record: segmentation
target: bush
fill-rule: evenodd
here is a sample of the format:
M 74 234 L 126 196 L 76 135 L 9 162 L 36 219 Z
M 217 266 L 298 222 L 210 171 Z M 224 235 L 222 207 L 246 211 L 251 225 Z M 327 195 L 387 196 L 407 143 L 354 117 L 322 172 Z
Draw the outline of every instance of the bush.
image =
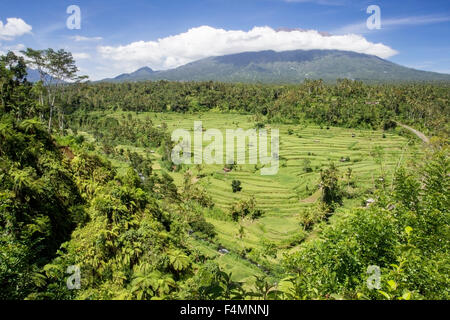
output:
M 397 127 L 397 123 L 391 120 L 385 120 L 385 121 L 383 125 L 383 129 L 386 131 L 390 130 L 391 129 L 395 129 Z
M 283 280 L 291 283 L 290 298 L 324 299 L 331 295 L 347 299 L 449 299 L 448 286 L 448 252 L 449 248 L 448 233 L 448 198 L 446 194 L 450 185 L 448 152 L 442 151 L 433 155 L 431 160 L 421 169 L 408 170 L 402 169 L 397 172 L 394 182 L 394 191 L 378 191 L 377 202 L 367 209 L 356 209 L 346 213 L 345 217 L 325 226 L 320 238 L 305 243 L 299 251 L 288 256 L 284 259 L 285 272 L 297 274 L 292 278 Z M 367 285 L 367 268 L 373 264 L 381 269 L 381 290 L 368 290 Z
M 303 162 L 303 170 L 305 173 L 309 173 L 313 172 L 313 170 L 311 166 L 311 161 L 309 159 L 305 159 Z
M 261 129 L 265 128 L 265 124 L 261 122 L 257 122 L 259 123 L 256 123 L 255 128 L 257 129 Z
M 241 185 L 241 181 L 237 180 L 233 180 L 232 183 L 232 187 L 233 193 L 236 193 L 241 191 L 242 189 Z
M 242 200 L 237 202 L 233 204 L 232 205 L 230 209 L 230 214 L 233 220 L 237 222 L 240 219 L 244 219 L 245 217 L 249 217 L 253 220 L 255 220 L 261 217 L 264 213 L 262 210 L 257 208 L 255 198 L 252 196 L 250 199 L 246 200 Z
M 329 168 L 321 172 L 321 184 L 323 191 L 322 201 L 328 206 L 331 212 L 333 212 L 336 205 L 342 205 L 342 192 L 339 183 L 339 172 L 336 166 L 332 163 Z
M 214 225 L 203 220 L 199 220 L 201 221 L 195 221 L 190 223 L 190 225 L 196 236 L 205 240 L 210 240 L 216 237 L 217 235 L 216 231 L 215 230 Z

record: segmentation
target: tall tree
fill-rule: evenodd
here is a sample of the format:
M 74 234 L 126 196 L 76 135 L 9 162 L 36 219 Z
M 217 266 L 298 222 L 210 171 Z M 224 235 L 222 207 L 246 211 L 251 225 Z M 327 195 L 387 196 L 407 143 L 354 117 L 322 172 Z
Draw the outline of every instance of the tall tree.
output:
M 29 91 L 31 90 L 31 85 L 27 82 L 26 77 L 27 74 L 25 62 L 23 58 L 10 51 L 4 56 L 0 56 L 0 82 L 1 104 L 1 108 L 5 113 L 13 112 L 17 119 L 21 118 L 23 114 L 29 111 L 33 104 L 30 101 Z
M 48 131 L 51 131 L 55 109 L 58 113 L 59 125 L 60 130 L 64 130 L 64 111 L 63 106 L 56 107 L 55 103 L 56 99 L 61 92 L 61 88 L 68 82 L 78 82 L 86 79 L 86 76 L 78 77 L 77 74 L 79 70 L 76 65 L 72 54 L 62 49 L 56 51 L 50 48 L 46 50 L 34 50 L 30 48 L 21 52 L 28 58 L 27 62 L 29 66 L 37 69 L 40 75 L 40 79 L 46 88 L 49 108 Z M 43 103 L 42 96 L 41 99 Z
M 27 58 L 26 62 L 28 66 L 38 71 L 40 78 L 40 82 L 36 88 L 41 90 L 39 90 L 39 103 L 42 107 L 44 104 L 44 91 L 42 85 L 44 83 L 46 76 L 46 63 L 43 50 L 35 50 L 31 48 L 27 48 L 27 50 L 21 52 L 25 55 L 26 59 Z

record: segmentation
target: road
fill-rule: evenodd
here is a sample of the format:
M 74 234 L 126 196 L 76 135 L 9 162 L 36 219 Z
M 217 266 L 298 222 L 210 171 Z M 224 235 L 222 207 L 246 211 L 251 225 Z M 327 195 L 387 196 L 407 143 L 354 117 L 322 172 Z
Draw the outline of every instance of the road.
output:
M 430 142 L 430 140 L 426 135 L 419 131 L 413 128 L 398 122 L 396 122 L 398 125 L 408 130 L 420 138 L 425 144 L 429 144 Z

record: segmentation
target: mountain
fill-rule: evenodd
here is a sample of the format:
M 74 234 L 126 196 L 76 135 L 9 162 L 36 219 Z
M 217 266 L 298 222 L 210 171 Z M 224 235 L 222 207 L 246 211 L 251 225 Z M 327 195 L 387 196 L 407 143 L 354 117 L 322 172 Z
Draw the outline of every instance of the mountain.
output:
M 27 69 L 27 77 L 26 77 L 29 82 L 36 82 L 40 80 L 40 75 L 38 71 L 34 69 L 28 68 Z
M 37 82 L 41 80 L 39 71 L 35 69 L 29 68 L 27 68 L 27 75 L 26 77 L 29 82 Z M 45 78 L 47 80 L 54 79 L 55 82 L 62 83 L 67 83 L 63 81 L 58 82 L 55 78 L 53 78 L 47 74 Z
M 280 52 L 271 51 L 249 52 L 206 58 L 174 69 L 162 71 L 154 71 L 148 67 L 142 68 L 130 74 L 123 74 L 115 78 L 102 80 L 110 82 L 128 82 L 150 80 L 199 81 L 248 82 L 279 83 L 296 83 L 301 82 L 305 79 L 322 79 L 328 82 L 332 82 L 340 78 L 345 78 L 370 82 L 417 81 L 450 81 L 450 75 L 423 71 L 407 68 L 375 56 L 347 51 L 331 50 L 296 50 Z
M 153 71 L 150 67 L 144 67 L 139 69 L 132 73 L 125 73 L 118 76 L 113 79 L 105 79 L 102 81 L 112 82 L 139 81 L 143 81 L 152 79 L 158 72 Z

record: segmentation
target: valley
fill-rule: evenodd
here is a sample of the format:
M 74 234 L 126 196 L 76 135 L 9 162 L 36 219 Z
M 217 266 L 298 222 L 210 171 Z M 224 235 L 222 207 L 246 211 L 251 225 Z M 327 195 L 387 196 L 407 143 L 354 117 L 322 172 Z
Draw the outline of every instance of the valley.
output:
M 89 82 L 76 75 L 77 68 L 71 53 L 64 50 L 24 51 L 28 61 L 12 52 L 0 57 L 0 230 L 0 299 L 12 300 L 396 300 L 449 299 L 449 195 L 450 184 L 448 151 L 450 91 L 448 82 L 424 82 L 375 83 L 343 79 L 332 82 L 307 79 L 300 83 L 273 84 L 196 81 Z M 26 69 L 31 65 L 45 66 L 42 81 L 28 81 Z
M 280 166 L 278 174 L 271 176 L 262 176 L 253 164 L 237 165 L 236 169 L 229 172 L 224 172 L 224 165 L 188 165 L 176 172 L 170 173 L 181 193 L 185 173 L 189 171 L 195 183 L 205 189 L 212 199 L 215 205 L 214 209 L 205 210 L 206 221 L 213 224 L 218 234 L 216 240 L 211 243 L 207 243 L 191 238 L 194 246 L 219 263 L 226 272 L 232 272 L 234 280 L 252 284 L 255 274 L 261 274 L 261 269 L 255 266 L 261 264 L 270 271 L 286 253 L 295 252 L 300 244 L 315 236 L 315 229 L 304 231 L 301 218 L 303 212 L 317 205 L 321 196 L 320 184 L 320 172 L 331 163 L 335 162 L 343 181 L 350 168 L 352 185 L 348 187 L 348 194 L 342 207 L 338 209 L 332 219 L 338 219 L 348 208 L 365 206 L 365 202 L 379 186 L 378 179 L 385 179 L 385 185 L 392 183 L 394 173 L 397 168 L 411 161 L 421 153 L 422 145 L 420 140 L 412 136 L 408 137 L 401 136 L 396 132 L 385 133 L 379 130 L 350 129 L 311 125 L 274 124 L 267 126 L 280 129 Z M 185 128 L 193 133 L 193 123 L 200 120 L 207 124 L 207 128 L 215 128 L 224 132 L 228 128 L 241 128 L 245 130 L 255 127 L 254 117 L 250 114 L 217 114 L 213 112 L 181 114 L 173 113 L 136 113 L 118 112 L 114 113 L 94 112 L 95 117 L 102 118 L 151 120 L 154 126 L 160 127 L 164 124 L 169 132 L 181 128 Z M 254 197 L 259 208 L 264 211 L 264 215 L 256 221 L 245 220 L 240 223 L 234 222 L 228 214 L 232 203 Z M 152 160 L 154 173 L 162 171 L 161 154 L 156 150 L 130 145 L 119 144 L 114 148 L 133 151 L 148 157 Z M 119 172 L 127 169 L 128 163 L 115 160 L 114 156 L 110 159 Z M 234 194 L 231 186 L 234 179 L 242 182 L 242 191 Z M 78 132 L 91 141 L 95 140 L 91 132 Z M 268 247 L 277 253 L 273 256 L 264 256 L 264 252 Z M 230 254 L 221 254 L 217 251 L 223 247 L 230 251 Z M 245 230 L 242 239 L 238 233 L 241 225 Z M 249 254 L 254 265 L 242 257 Z

